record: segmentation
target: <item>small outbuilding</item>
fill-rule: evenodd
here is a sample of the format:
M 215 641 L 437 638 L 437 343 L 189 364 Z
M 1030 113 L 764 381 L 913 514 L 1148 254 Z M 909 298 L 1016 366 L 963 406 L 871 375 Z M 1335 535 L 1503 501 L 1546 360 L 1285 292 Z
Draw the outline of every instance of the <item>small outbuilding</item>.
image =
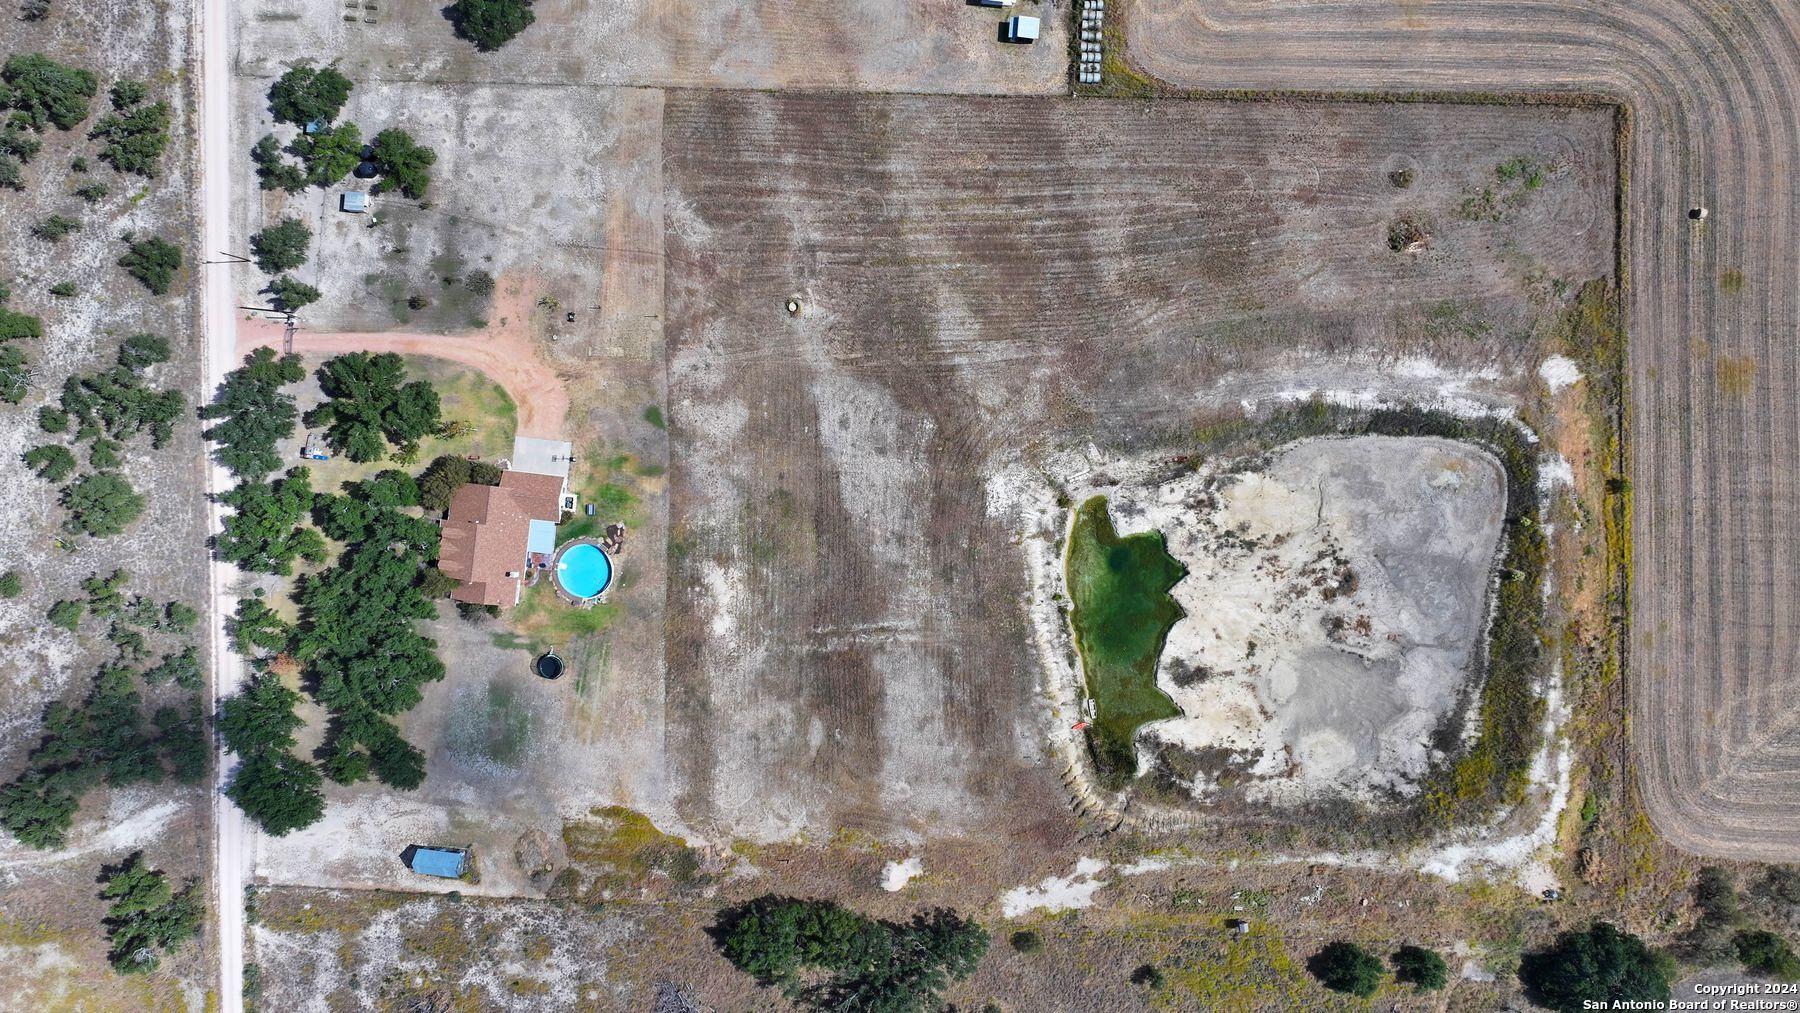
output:
M 414 849 L 409 866 L 414 873 L 452 879 L 460 878 L 465 868 L 467 853 L 461 849 L 452 849 L 421 847 Z
M 1040 18 L 1032 16 L 1017 15 L 1010 18 L 1008 22 L 1007 37 L 1009 41 L 1017 43 L 1032 43 L 1040 37 L 1041 23 Z
M 369 207 L 368 196 L 365 192 L 357 191 L 347 191 L 341 195 L 340 206 L 341 210 L 348 213 L 366 213 Z

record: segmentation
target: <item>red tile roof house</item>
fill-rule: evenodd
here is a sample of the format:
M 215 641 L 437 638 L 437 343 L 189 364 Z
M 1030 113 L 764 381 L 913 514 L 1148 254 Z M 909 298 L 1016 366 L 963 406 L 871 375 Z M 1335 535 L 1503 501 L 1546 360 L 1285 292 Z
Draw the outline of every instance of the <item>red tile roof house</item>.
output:
M 453 600 L 481 605 L 512 606 L 520 602 L 531 551 L 547 552 L 554 547 L 554 525 L 561 520 L 565 480 L 558 476 L 506 470 L 498 486 L 466 484 L 455 491 L 441 529 L 438 569 L 461 583 L 451 594 Z M 540 545 L 546 533 L 550 540 L 549 550 Z

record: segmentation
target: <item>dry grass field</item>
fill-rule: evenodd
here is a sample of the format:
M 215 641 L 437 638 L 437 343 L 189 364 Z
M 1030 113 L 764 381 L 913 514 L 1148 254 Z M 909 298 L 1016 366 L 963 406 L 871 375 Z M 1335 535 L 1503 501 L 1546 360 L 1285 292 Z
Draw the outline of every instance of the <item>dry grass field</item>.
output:
M 1630 717 L 1636 765 L 1646 806 L 1658 830 L 1673 844 L 1700 853 L 1767 860 L 1800 859 L 1792 824 L 1800 804 L 1800 723 L 1795 722 L 1793 657 L 1800 621 L 1789 578 L 1800 520 L 1792 506 L 1800 492 L 1800 422 L 1791 408 L 1800 367 L 1790 348 L 1800 320 L 1800 279 L 1791 256 L 1797 208 L 1789 178 L 1800 144 L 1793 108 L 1800 89 L 1800 8 L 1768 0 L 1723 5 L 1692 0 L 1653 0 L 1632 4 L 1465 0 L 1397 5 L 1380 0 L 1331 0 L 1301 5 L 1135 0 L 1123 5 L 1132 62 L 1145 73 L 1177 88 L 1238 90 L 1584 92 L 1608 96 L 1633 110 L 1626 203 L 1633 503 Z
M 1203 423 L 1241 414 L 1240 401 L 1298 388 L 1360 390 L 1427 402 L 1454 393 L 1484 405 L 1520 406 L 1541 396 L 1537 369 L 1573 283 L 1609 276 L 1613 262 L 1611 114 L 1607 110 L 1363 104 L 1139 103 L 675 92 L 665 102 L 665 206 L 685 208 L 685 227 L 667 237 L 672 461 L 667 745 L 681 813 L 690 826 L 770 840 L 849 827 L 899 839 L 1026 826 L 1061 806 L 1039 675 L 1029 658 L 1023 559 L 1011 519 L 990 508 L 986 481 L 1003 466 L 1086 445 L 1096 455 L 1186 451 Z M 1504 162 L 1524 158 L 1546 166 L 1546 182 L 1493 219 L 1463 210 Z M 1430 222 L 1431 242 L 1418 254 L 1390 250 L 1389 227 L 1402 216 Z M 1387 176 L 1399 159 L 1415 167 L 1413 186 L 1397 187 Z

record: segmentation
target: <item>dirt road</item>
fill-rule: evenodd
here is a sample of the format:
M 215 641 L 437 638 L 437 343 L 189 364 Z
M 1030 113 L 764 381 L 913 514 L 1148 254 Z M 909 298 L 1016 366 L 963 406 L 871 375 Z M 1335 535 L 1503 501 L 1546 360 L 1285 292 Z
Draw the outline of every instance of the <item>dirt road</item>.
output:
M 1634 508 L 1631 731 L 1645 802 L 1661 834 L 1680 847 L 1707 854 L 1778 861 L 1800 859 L 1800 841 L 1791 828 L 1800 811 L 1800 724 L 1794 720 L 1792 656 L 1800 645 L 1800 603 L 1791 592 L 1800 534 L 1800 414 L 1795 408 L 1800 367 L 1791 349 L 1800 319 L 1800 282 L 1793 256 L 1797 196 L 1789 180 L 1800 151 L 1800 126 L 1791 113 L 1800 94 L 1800 6 L 1767 0 L 1721 5 L 1700 0 L 1647 0 L 1626 4 L 1588 0 L 1444 0 L 1396 5 L 1389 0 L 1318 0 L 1300 5 L 1250 0 L 1139 0 L 1125 7 L 1131 60 L 1149 73 L 1182 87 L 1345 91 L 1590 92 L 1627 104 L 1634 114 L 1626 224 Z
M 505 389 L 518 409 L 518 435 L 564 439 L 569 400 L 563 382 L 538 353 L 520 325 L 469 334 L 451 336 L 401 332 L 314 333 L 301 329 L 295 336 L 293 350 L 302 354 L 329 355 L 361 350 L 436 357 L 475 368 Z M 236 354 L 239 359 L 258 346 L 283 347 L 283 330 L 280 325 L 264 321 L 245 321 L 239 327 Z

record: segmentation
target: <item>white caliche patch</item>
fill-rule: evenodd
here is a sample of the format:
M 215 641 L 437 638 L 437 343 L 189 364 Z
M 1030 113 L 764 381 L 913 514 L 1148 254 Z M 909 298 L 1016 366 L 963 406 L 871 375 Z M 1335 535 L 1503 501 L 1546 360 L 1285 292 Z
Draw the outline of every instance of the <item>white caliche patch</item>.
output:
M 1559 488 L 1572 488 L 1574 484 L 1574 474 L 1572 464 L 1560 454 L 1552 452 L 1540 457 L 1538 475 L 1538 487 L 1540 492 L 1546 492 Z
M 1033 910 L 1054 912 L 1088 907 L 1092 904 L 1096 893 L 1110 881 L 1097 877 L 1109 867 L 1107 863 L 1101 860 L 1082 857 L 1077 862 L 1071 875 L 1064 877 L 1048 877 L 1035 886 L 1021 886 L 1008 891 L 1001 896 L 1003 917 L 1015 918 Z
M 923 862 L 918 856 L 912 856 L 903 860 L 889 861 L 883 868 L 881 884 L 885 891 L 896 892 L 902 889 L 914 878 L 923 873 Z
M 1538 373 L 1552 395 L 1556 394 L 1581 380 L 1583 376 L 1577 364 L 1571 359 L 1562 355 L 1551 355 L 1540 365 Z

